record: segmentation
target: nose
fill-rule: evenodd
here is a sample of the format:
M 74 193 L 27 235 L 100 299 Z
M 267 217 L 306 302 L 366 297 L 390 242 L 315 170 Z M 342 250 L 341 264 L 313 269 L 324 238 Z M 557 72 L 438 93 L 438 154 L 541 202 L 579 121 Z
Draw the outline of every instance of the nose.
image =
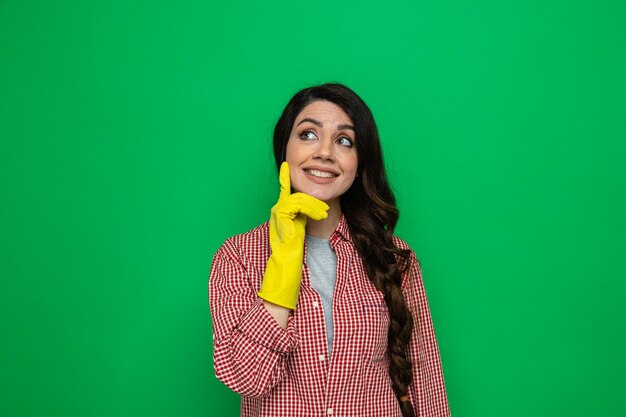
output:
M 324 138 L 320 140 L 315 153 L 314 158 L 329 160 L 334 160 L 333 150 L 333 146 L 332 139 L 328 138 Z

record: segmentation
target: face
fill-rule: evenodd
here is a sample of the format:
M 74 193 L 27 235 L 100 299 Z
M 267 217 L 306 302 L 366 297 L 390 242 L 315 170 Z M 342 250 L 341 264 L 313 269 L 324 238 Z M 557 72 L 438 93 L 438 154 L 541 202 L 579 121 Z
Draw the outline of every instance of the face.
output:
M 337 204 L 340 196 L 348 190 L 356 177 L 358 160 L 357 156 L 355 131 L 351 120 L 341 107 L 329 101 L 316 101 L 306 106 L 296 118 L 286 148 L 286 160 L 289 164 L 291 176 L 291 185 L 297 191 L 305 193 L 324 201 L 330 205 Z

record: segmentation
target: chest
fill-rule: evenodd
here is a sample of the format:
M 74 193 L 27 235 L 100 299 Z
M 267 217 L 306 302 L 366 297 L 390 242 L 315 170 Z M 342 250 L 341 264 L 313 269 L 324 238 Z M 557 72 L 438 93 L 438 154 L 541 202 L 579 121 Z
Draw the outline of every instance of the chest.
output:
M 332 295 L 333 360 L 357 356 L 364 359 L 376 362 L 384 361 L 386 357 L 389 317 L 383 294 L 375 288 L 367 276 L 363 262 L 356 252 L 337 250 L 337 258 L 336 275 L 330 279 L 335 279 Z M 326 344 L 324 314 L 321 307 L 323 301 L 319 293 L 311 283 L 310 270 L 306 264 L 303 269 L 303 274 L 298 308 L 293 314 L 300 341 L 301 352 L 322 350 Z

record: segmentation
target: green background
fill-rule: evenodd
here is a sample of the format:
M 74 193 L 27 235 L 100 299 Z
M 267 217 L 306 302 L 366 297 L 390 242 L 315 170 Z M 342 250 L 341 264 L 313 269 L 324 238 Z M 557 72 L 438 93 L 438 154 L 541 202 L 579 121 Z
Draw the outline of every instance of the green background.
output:
M 411 244 L 421 261 L 443 361 L 450 404 L 454 417 L 551 416 L 626 416 L 626 7 L 625 1 L 453 1 L 351 2 L 81 1 L 48 2 L 0 0 L 0 415 L 5 416 L 238 416 L 240 400 L 213 376 L 207 282 L 212 255 L 225 239 L 265 221 L 278 193 L 269 141 L 274 123 L 288 98 L 301 87 L 334 79 L 351 86 L 369 103 L 379 124 L 389 173 L 402 213 L 397 233 Z

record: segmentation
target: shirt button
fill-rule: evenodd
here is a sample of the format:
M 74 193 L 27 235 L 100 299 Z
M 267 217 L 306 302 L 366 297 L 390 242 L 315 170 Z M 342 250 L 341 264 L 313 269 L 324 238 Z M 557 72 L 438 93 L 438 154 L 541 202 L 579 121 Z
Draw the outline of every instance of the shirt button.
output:
M 327 414 L 330 415 L 334 414 L 333 413 L 333 409 L 332 408 L 328 408 L 327 410 Z
M 323 355 L 319 355 L 319 359 L 320 361 L 324 361 L 325 359 L 325 355 L 321 354 Z
M 319 303 L 316 301 L 315 300 L 312 304 L 314 308 L 315 308 L 319 307 Z

